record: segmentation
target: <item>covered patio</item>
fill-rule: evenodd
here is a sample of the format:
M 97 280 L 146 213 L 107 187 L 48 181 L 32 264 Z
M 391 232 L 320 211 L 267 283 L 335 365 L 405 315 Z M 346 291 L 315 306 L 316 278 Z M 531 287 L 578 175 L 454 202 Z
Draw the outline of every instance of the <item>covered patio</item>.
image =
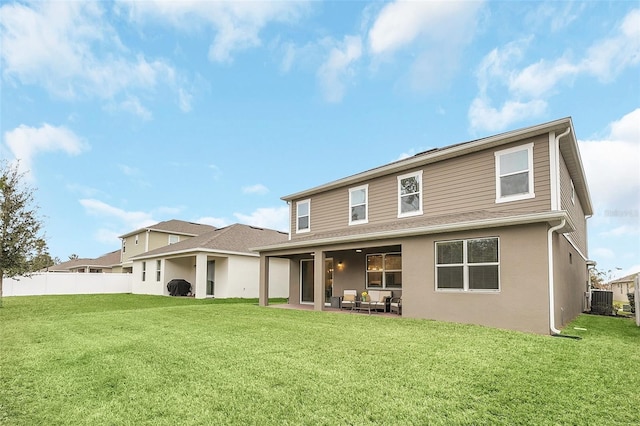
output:
M 269 295 L 269 268 L 274 259 L 286 259 L 289 264 L 289 305 L 295 309 L 334 310 L 339 311 L 339 301 L 345 290 L 355 290 L 359 298 L 363 291 L 383 290 L 395 297 L 402 297 L 402 244 L 398 241 L 391 241 L 384 244 L 361 241 L 354 243 L 312 249 L 308 247 L 303 248 L 273 251 L 261 251 L 260 264 L 260 306 L 267 306 Z

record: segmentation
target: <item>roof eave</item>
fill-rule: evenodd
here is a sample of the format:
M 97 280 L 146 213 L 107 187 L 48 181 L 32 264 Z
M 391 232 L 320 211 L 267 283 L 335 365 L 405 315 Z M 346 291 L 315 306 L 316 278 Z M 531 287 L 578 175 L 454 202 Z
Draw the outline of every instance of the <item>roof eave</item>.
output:
M 252 251 L 263 252 L 274 251 L 283 249 L 302 248 L 344 243 L 351 243 L 361 241 L 381 240 L 388 239 L 440 233 L 511 226 L 545 222 L 556 225 L 565 220 L 565 226 L 559 231 L 562 233 L 573 232 L 576 228 L 566 211 L 556 211 L 507 217 L 467 221 L 441 225 L 424 226 L 400 230 L 374 232 L 366 234 L 361 234 L 301 241 L 290 241 L 285 243 L 274 245 L 251 248 Z
M 245 252 L 199 247 L 200 248 L 192 248 L 153 254 L 143 254 L 130 258 L 131 261 L 136 261 L 148 259 L 171 257 L 185 255 L 194 255 L 198 253 L 208 253 L 215 254 L 234 255 L 256 257 L 260 255 L 255 252 Z

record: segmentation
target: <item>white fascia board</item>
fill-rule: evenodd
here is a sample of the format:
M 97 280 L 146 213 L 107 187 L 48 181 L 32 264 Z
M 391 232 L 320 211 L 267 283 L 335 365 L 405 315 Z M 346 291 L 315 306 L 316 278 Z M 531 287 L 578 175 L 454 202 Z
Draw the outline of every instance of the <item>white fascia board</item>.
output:
M 195 256 L 199 253 L 215 254 L 226 255 L 233 255 L 251 257 L 259 257 L 259 253 L 240 252 L 234 251 L 222 250 L 203 248 L 189 248 L 191 249 L 186 249 L 155 254 L 149 254 L 151 255 L 143 254 L 139 255 L 130 259 L 132 261 L 144 260 L 148 259 L 161 258 L 169 258 L 178 257 L 186 255 L 191 255 Z
M 566 211 L 556 211 L 523 215 L 501 218 L 496 218 L 462 222 L 451 224 L 427 226 L 398 230 L 374 232 L 366 234 L 358 234 L 339 237 L 324 238 L 252 248 L 250 249 L 259 252 L 266 252 L 284 249 L 314 247 L 316 246 L 340 243 L 348 243 L 362 241 L 380 240 L 392 238 L 397 238 L 440 233 L 510 226 L 544 222 L 560 222 L 564 219 L 567 224 L 561 232 L 572 232 L 575 228 Z

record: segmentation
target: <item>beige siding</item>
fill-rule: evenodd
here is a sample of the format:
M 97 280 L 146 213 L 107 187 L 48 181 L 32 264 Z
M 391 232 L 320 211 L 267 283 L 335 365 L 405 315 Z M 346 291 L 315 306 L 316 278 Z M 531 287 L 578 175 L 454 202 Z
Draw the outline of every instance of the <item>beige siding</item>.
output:
M 548 136 L 544 135 L 503 146 L 498 149 L 490 149 L 462 156 L 384 176 L 367 182 L 362 182 L 317 194 L 311 197 L 310 222 L 310 233 L 296 234 L 296 200 L 293 203 L 291 222 L 292 238 L 307 237 L 316 233 L 323 233 L 351 228 L 355 229 L 358 225 L 349 226 L 349 188 L 364 184 L 369 184 L 369 224 L 382 224 L 398 220 L 398 201 L 397 176 L 421 170 L 423 171 L 423 191 L 422 198 L 424 217 L 471 212 L 481 210 L 486 211 L 541 212 L 550 210 L 550 180 Z M 526 200 L 502 203 L 496 203 L 495 178 L 495 151 L 534 142 L 534 186 L 535 198 Z
M 122 261 L 124 262 L 132 257 L 139 255 L 145 252 L 145 244 L 146 232 L 141 232 L 141 233 L 132 235 L 125 238 L 126 246 L 126 250 L 124 254 L 123 252 L 123 257 Z M 138 236 L 138 243 L 136 246 L 135 241 L 136 235 Z
M 571 184 L 571 178 L 564 159 L 561 156 L 560 163 L 560 183 L 561 209 L 567 211 L 571 219 L 576 227 L 576 231 L 569 233 L 568 235 L 570 239 L 578 248 L 584 256 L 588 256 L 587 247 L 587 227 L 586 220 L 582 206 L 579 197 L 575 194 L 575 204 L 571 200 L 571 195 L 572 191 Z

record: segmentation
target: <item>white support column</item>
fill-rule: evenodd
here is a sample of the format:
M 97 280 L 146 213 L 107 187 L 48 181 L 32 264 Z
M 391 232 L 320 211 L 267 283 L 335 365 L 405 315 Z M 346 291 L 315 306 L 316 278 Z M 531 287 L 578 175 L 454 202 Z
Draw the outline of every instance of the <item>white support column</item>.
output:
M 324 310 L 325 296 L 325 261 L 326 257 L 325 252 L 320 250 L 316 250 L 314 258 L 314 310 L 319 311 Z
M 198 253 L 196 256 L 195 281 L 195 295 L 197 299 L 202 299 L 206 297 L 207 273 L 207 255 L 203 253 Z

